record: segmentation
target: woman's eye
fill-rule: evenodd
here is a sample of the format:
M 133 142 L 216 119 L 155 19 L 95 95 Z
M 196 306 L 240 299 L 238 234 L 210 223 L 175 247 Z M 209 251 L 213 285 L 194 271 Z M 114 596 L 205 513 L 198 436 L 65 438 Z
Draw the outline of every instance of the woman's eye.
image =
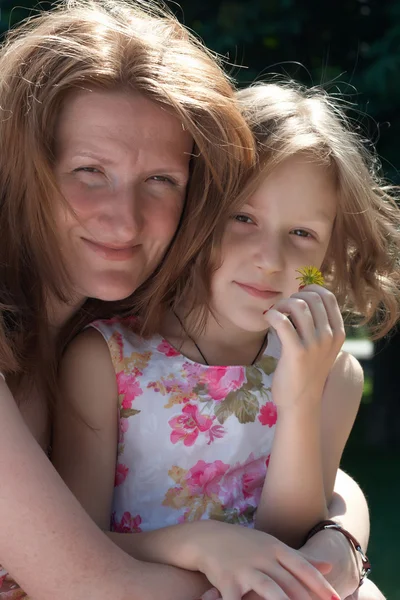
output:
M 313 237 L 311 233 L 305 230 L 301 229 L 295 229 L 290 232 L 290 233 L 298 237 L 312 238 Z
M 79 167 L 75 169 L 74 170 L 75 173 L 81 173 L 91 175 L 104 175 L 104 173 L 98 168 L 94 167 L 90 167 L 84 166 L 86 167 Z
M 156 176 L 151 176 L 149 179 L 153 181 L 164 183 L 168 183 L 174 185 L 175 185 L 175 181 L 170 178 L 166 176 L 158 175 L 154 175 Z
M 234 220 L 241 223 L 253 223 L 253 221 L 249 216 L 242 214 L 237 214 L 232 217 L 233 219 Z

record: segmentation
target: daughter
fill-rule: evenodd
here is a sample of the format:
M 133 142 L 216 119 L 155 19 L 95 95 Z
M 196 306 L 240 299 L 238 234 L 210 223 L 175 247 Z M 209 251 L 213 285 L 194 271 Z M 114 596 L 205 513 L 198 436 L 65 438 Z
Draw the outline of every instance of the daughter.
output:
M 399 274 L 395 267 L 399 253 L 399 210 L 369 168 L 369 158 L 337 108 L 323 92 L 302 90 L 293 85 L 262 84 L 241 92 L 239 96 L 258 143 L 259 167 L 215 236 L 194 256 L 187 271 L 176 274 L 162 311 L 151 288 L 136 317 L 97 322 L 73 341 L 65 354 L 61 372 L 61 391 L 67 402 L 59 402 L 54 444 L 54 461 L 64 479 L 98 525 L 111 531 L 119 533 L 135 532 L 135 536 L 114 535 L 115 542 L 138 558 L 204 572 L 226 600 L 237 599 L 252 590 L 265 599 L 307 598 L 310 590 L 323 600 L 338 598 L 331 587 L 305 563 L 298 570 L 288 567 L 289 556 L 277 548 L 275 563 L 266 570 L 262 544 L 266 532 L 298 548 L 313 525 L 325 518 L 342 452 L 355 418 L 362 393 L 362 371 L 355 358 L 340 352 L 345 336 L 341 312 L 360 314 L 378 336 L 387 332 L 398 320 Z M 317 285 L 299 286 L 299 270 L 308 265 L 322 270 L 329 289 Z

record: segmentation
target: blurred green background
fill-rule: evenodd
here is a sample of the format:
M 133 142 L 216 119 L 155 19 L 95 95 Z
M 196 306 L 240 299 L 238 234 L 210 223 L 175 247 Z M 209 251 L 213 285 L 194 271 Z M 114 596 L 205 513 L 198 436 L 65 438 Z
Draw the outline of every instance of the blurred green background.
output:
M 347 102 L 349 115 L 364 134 L 376 144 L 386 177 L 393 183 L 400 183 L 398 170 L 400 127 L 400 0 L 230 0 L 180 0 L 169 5 L 179 18 L 202 37 L 208 46 L 225 57 L 229 64 L 228 68 L 241 86 L 274 73 L 286 74 L 308 85 L 322 85 L 333 94 L 341 93 Z M 375 345 L 373 358 L 362 361 L 366 374 L 365 394 L 358 418 L 343 459 L 343 467 L 361 484 L 370 504 L 372 527 L 369 554 L 373 564 L 373 578 L 390 600 L 400 600 L 400 589 L 395 562 L 400 556 L 397 544 L 400 533 L 400 520 L 397 509 L 400 493 L 400 398 L 395 374 L 400 366 L 400 337 L 397 333 Z M 30 14 L 31 7 L 50 8 L 52 3 L 32 0 L 0 0 L 0 34 Z

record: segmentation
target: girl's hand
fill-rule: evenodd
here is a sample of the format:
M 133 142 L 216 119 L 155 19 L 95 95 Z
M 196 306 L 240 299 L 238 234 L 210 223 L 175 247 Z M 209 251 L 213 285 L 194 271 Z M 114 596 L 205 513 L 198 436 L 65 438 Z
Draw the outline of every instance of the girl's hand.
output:
M 373 582 L 367 579 L 366 579 L 361 587 L 356 590 L 352 595 L 345 599 L 347 600 L 385 600 L 384 596 Z
M 330 565 L 321 561 L 310 561 L 275 538 L 267 534 L 235 525 L 221 523 L 209 520 L 200 522 L 198 529 L 191 541 L 192 553 L 195 548 L 191 561 L 219 591 L 222 600 L 239 600 L 252 590 L 264 600 L 309 600 L 311 592 L 320 600 L 340 600 L 333 588 L 320 573 L 330 571 Z M 209 591 L 207 600 L 213 599 L 214 592 Z
M 282 345 L 282 354 L 273 378 L 272 393 L 275 402 L 279 408 L 290 407 L 313 407 L 320 402 L 326 380 L 345 339 L 344 323 L 335 296 L 325 288 L 317 285 L 310 285 L 287 299 L 283 299 L 266 313 L 266 321 L 276 330 Z

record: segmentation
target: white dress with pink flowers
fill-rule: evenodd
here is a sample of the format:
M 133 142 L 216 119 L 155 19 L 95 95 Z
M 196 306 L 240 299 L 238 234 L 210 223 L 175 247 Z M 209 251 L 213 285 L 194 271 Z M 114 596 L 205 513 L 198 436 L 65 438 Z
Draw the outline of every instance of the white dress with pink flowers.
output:
M 134 334 L 134 319 L 113 319 L 108 321 L 97 321 L 93 325 L 104 337 L 108 344 L 116 373 L 119 396 L 119 439 L 111 529 L 120 532 L 136 532 L 152 530 L 187 521 L 211 518 L 252 527 L 266 473 L 273 440 L 277 414 L 271 395 L 271 381 L 281 347 L 275 334 L 270 333 L 265 353 L 254 366 L 207 366 L 189 360 L 159 336 L 144 339 Z

